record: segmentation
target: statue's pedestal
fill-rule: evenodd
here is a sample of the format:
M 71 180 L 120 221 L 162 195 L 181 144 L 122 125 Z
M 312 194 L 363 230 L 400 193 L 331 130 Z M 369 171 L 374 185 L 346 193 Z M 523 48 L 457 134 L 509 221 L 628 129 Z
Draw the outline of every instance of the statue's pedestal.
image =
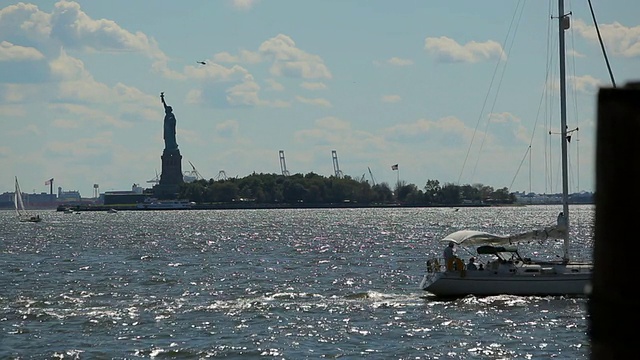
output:
M 183 183 L 183 173 L 181 169 L 181 163 L 182 157 L 179 150 L 167 151 L 166 148 L 161 157 L 162 161 L 162 170 L 159 184 L 155 185 L 153 188 L 155 197 L 159 199 L 176 199 L 179 187 L 179 185 Z

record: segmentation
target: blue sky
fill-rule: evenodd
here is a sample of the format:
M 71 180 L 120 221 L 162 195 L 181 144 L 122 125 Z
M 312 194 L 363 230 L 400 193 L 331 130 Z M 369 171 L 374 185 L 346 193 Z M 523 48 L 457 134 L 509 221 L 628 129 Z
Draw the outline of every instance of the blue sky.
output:
M 143 1 L 72 1 L 0 2 L 0 167 L 3 175 L 0 192 L 12 191 L 14 174 L 25 192 L 49 191 L 44 181 L 51 178 L 65 191 L 78 190 L 85 198 L 93 195 L 93 184 L 99 184 L 99 191 L 128 190 L 134 182 L 146 187 L 161 169 L 163 107 L 158 94 L 163 91 L 177 118 L 177 140 L 183 159 L 183 171 L 192 170 L 190 162 L 204 178 L 243 177 L 253 173 L 281 173 L 279 151 L 283 149 L 288 173 L 334 175 L 332 150 L 336 151 L 341 172 L 357 179 L 373 180 L 394 185 L 398 179 L 422 188 L 428 179 L 457 184 L 483 184 L 513 191 L 560 192 L 559 119 L 557 92 L 557 23 L 550 18 L 558 15 L 556 2 L 489 0 L 426 1 L 350 0 L 303 1 L 295 0 Z M 579 128 L 570 145 L 570 191 L 595 191 L 595 113 L 598 88 L 612 86 L 587 1 L 565 1 L 566 12 L 572 11 L 572 27 L 567 33 L 568 127 Z M 640 79 L 640 3 L 636 0 L 591 0 L 618 87 Z

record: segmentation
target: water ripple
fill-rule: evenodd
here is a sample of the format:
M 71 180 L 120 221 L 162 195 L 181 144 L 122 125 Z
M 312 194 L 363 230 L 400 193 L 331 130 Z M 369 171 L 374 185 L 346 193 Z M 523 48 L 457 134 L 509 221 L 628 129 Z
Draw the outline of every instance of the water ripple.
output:
M 439 209 L 362 209 L 175 211 L 64 214 L 46 211 L 42 224 L 25 224 L 12 221 L 13 212 L 0 212 L 0 252 L 1 274 L 0 359 L 59 358 L 69 359 L 118 358 L 181 359 L 226 357 L 295 359 L 306 358 L 371 358 L 424 359 L 589 358 L 589 344 L 586 334 L 586 301 L 580 298 L 491 296 L 442 301 L 417 290 L 428 257 L 441 254 L 440 237 L 460 227 L 472 227 L 498 233 L 507 233 L 554 221 L 558 207 L 526 207 Z M 574 253 L 590 257 L 594 207 L 583 206 L 573 212 Z M 560 243 L 530 243 L 522 251 L 531 254 L 563 251 Z

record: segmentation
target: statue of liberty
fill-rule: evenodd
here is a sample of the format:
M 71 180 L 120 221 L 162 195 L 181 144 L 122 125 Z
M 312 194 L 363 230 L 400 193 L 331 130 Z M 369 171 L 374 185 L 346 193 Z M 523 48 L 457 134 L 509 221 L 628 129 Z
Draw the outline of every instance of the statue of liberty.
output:
M 176 120 L 175 116 L 172 111 L 172 107 L 167 105 L 164 99 L 164 92 L 161 92 L 160 96 L 165 110 L 164 125 L 164 129 L 163 136 L 165 143 L 165 150 L 178 150 L 178 145 L 176 141 Z

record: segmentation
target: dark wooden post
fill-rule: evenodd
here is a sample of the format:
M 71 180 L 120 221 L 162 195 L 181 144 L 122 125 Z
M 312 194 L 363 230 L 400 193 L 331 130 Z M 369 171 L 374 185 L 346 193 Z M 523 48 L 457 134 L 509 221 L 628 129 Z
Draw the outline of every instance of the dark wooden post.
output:
M 595 233 L 594 244 L 594 271 L 592 281 L 592 290 L 588 300 L 589 337 L 591 344 L 591 360 L 637 358 L 637 349 L 635 349 L 638 302 L 636 295 L 637 286 L 640 282 L 636 274 L 640 274 L 640 269 L 637 265 L 639 256 L 636 247 L 640 238 L 634 234 L 639 219 L 636 207 L 640 204 L 640 192 L 637 185 L 638 168 L 640 164 L 640 82 L 620 88 L 603 88 L 599 90 L 597 109 L 596 191 Z

